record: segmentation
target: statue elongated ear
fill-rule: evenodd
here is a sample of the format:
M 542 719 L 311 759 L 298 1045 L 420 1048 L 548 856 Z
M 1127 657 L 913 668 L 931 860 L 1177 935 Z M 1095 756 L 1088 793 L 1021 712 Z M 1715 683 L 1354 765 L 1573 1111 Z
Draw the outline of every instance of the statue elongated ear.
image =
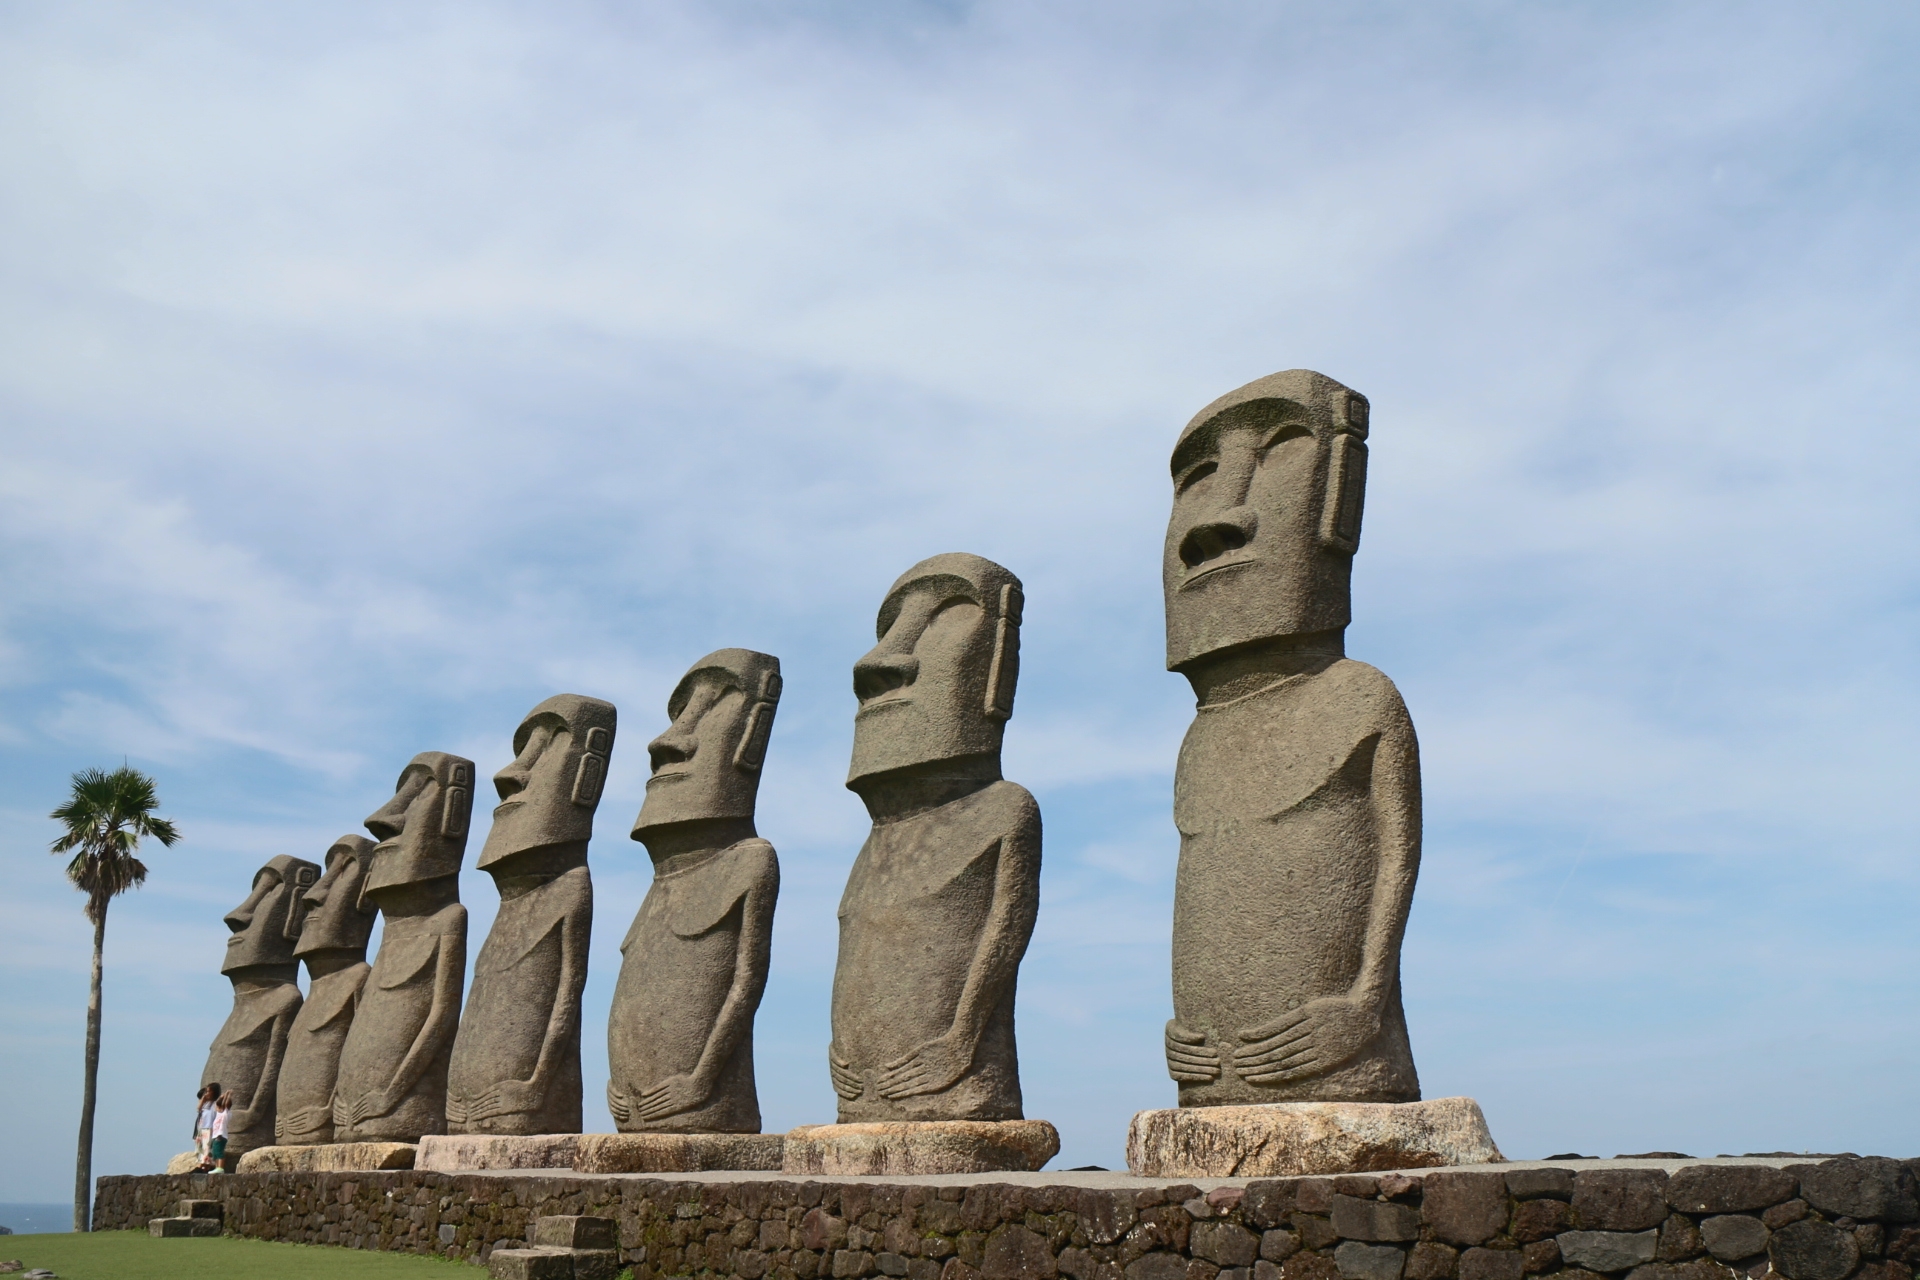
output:
M 747 723 L 734 756 L 733 765 L 744 772 L 757 772 L 763 764 L 770 736 L 771 728 L 782 688 L 782 679 L 777 671 L 768 670 L 763 674 L 759 690 L 749 711 Z
M 466 833 L 472 802 L 472 791 L 468 768 L 464 762 L 452 766 L 445 797 L 441 834 L 449 838 L 460 838 Z
M 591 808 L 597 805 L 605 779 L 613 732 L 605 727 L 596 726 L 587 731 L 583 754 L 578 767 L 571 797 L 572 803 L 577 806 Z
M 1024 597 L 1020 587 L 1009 583 L 1002 587 L 994 648 L 989 672 L 984 711 L 989 718 L 1003 721 L 1011 717 L 1018 676 L 1020 629 L 1023 615 Z
M 318 877 L 317 869 L 309 866 L 297 868 L 293 880 L 287 885 L 293 896 L 289 904 L 283 935 L 287 940 L 297 942 L 310 908 L 305 899 L 305 895 L 315 883 Z
M 1335 436 L 1331 445 L 1328 476 L 1322 504 L 1319 535 L 1324 545 L 1347 554 L 1357 552 L 1363 512 L 1368 449 L 1356 435 L 1344 433 Z

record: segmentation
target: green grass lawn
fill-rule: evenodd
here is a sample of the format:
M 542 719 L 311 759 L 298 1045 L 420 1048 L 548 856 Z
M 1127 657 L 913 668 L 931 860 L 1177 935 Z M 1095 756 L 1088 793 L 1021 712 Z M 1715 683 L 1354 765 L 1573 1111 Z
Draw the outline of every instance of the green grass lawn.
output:
M 63 1280 L 263 1280 L 469 1280 L 486 1274 L 470 1264 L 427 1256 L 269 1242 L 231 1237 L 156 1239 L 143 1230 L 0 1236 L 0 1259 L 19 1259 L 29 1268 L 51 1269 Z

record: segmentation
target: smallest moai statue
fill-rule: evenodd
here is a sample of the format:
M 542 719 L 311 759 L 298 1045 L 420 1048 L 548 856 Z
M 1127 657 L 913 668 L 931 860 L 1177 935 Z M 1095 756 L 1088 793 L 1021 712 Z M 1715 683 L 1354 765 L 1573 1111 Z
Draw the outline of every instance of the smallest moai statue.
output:
M 309 993 L 292 1025 L 285 1064 L 281 1071 L 275 1140 L 278 1145 L 319 1145 L 333 1141 L 332 1099 L 342 1053 L 370 968 L 365 954 L 378 912 L 361 898 L 374 841 L 354 833 L 337 839 L 326 854 L 324 875 L 303 897 L 308 912 L 293 954 L 308 967 Z
M 293 952 L 307 909 L 301 896 L 316 883 L 321 868 L 310 862 L 284 855 L 271 859 L 256 872 L 249 897 L 224 918 L 231 933 L 222 970 L 233 985 L 234 1007 L 212 1044 L 201 1083 L 219 1082 L 235 1099 L 227 1121 L 228 1153 L 233 1156 L 274 1143 L 278 1087 L 289 1036 L 303 1002 L 296 982 L 298 965 Z
M 779 870 L 774 846 L 757 836 L 754 819 L 757 789 L 782 686 L 778 660 L 769 654 L 724 648 L 694 663 L 669 698 L 670 727 L 648 745 L 652 774 L 631 838 L 647 845 L 656 876 L 625 940 L 609 1025 L 609 1107 L 621 1132 L 759 1133 L 761 1121 L 755 1082 L 752 1029 L 768 970 Z
M 459 900 L 458 875 L 469 831 L 474 778 L 474 762 L 443 752 L 423 752 L 409 762 L 398 781 L 393 799 L 365 821 L 378 840 L 362 896 L 380 909 L 384 922 L 382 941 L 342 1052 L 334 1099 L 335 1142 L 415 1142 L 424 1135 L 444 1133 L 447 1077 L 465 980 L 467 912 Z

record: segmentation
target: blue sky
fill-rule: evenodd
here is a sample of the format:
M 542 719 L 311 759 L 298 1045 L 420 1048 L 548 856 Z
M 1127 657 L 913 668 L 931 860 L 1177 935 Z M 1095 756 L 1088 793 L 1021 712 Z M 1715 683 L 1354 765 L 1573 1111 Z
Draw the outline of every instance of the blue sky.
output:
M 112 913 L 97 1172 L 151 1171 L 184 1145 L 191 1089 L 228 1002 L 219 918 L 271 855 L 315 856 L 379 805 L 414 752 L 451 749 L 497 770 L 524 710 L 560 690 L 610 698 L 624 716 L 592 857 L 599 905 L 585 1044 L 590 1098 L 599 1088 L 617 945 L 649 879 L 643 850 L 625 838 L 670 687 L 694 657 L 735 644 L 779 654 L 788 680 L 759 806 L 785 875 L 757 1056 L 768 1128 L 831 1118 L 824 1052 L 837 896 L 866 823 L 844 780 L 858 658 L 885 586 L 923 555 L 965 549 L 1005 563 L 1027 583 L 1024 665 L 1006 772 L 1038 795 L 1046 823 L 1043 903 L 1018 1005 L 1027 1111 L 1061 1126 L 1064 1164 L 1118 1165 L 1128 1115 L 1174 1099 L 1160 1058 L 1174 857 L 1170 773 L 1192 699 L 1163 667 L 1158 563 L 1177 428 L 1213 396 L 1278 368 L 1315 367 L 1371 397 L 1374 451 L 1349 650 L 1397 680 L 1422 738 L 1429 838 L 1404 956 L 1407 1012 L 1426 1095 L 1478 1097 L 1506 1153 L 1800 1150 L 1920 1153 L 1915 723 L 1920 721 L 1920 441 L 1915 438 L 1920 15 L 1904 5 L 1486 3 L 1449 4 L 828 4 L 10 5 L 0 17 L 0 799 L 0 1201 L 62 1199 L 77 1108 L 88 929 L 46 846 L 68 773 L 125 759 L 151 772 L 186 837 Z M 496 900 L 486 876 L 466 875 L 476 949 Z

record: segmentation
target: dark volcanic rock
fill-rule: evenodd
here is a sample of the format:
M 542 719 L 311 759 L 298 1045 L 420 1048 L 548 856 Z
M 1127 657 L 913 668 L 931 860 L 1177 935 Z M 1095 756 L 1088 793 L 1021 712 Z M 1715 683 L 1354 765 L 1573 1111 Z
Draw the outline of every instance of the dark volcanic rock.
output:
M 1668 1209 L 1664 1194 L 1667 1175 L 1660 1170 L 1586 1170 L 1576 1175 L 1572 1204 L 1575 1222 L 1585 1231 L 1637 1231 L 1658 1226 L 1667 1217 Z
M 1812 1219 L 1803 1219 L 1773 1234 L 1768 1252 L 1775 1268 L 1790 1280 L 1844 1280 L 1859 1261 L 1859 1249 L 1851 1233 L 1828 1223 Z
M 1420 1216 L 1438 1239 L 1458 1245 L 1480 1245 L 1495 1236 L 1507 1224 L 1508 1206 L 1504 1176 L 1499 1173 L 1461 1172 L 1435 1172 L 1424 1179 Z
M 1798 1180 L 1788 1172 L 1763 1166 L 1714 1166 L 1694 1165 L 1679 1170 L 1670 1176 L 1665 1193 L 1667 1201 L 1675 1210 L 1695 1214 L 1707 1213 L 1718 1214 L 1758 1211 L 1790 1199 L 1797 1190 Z

